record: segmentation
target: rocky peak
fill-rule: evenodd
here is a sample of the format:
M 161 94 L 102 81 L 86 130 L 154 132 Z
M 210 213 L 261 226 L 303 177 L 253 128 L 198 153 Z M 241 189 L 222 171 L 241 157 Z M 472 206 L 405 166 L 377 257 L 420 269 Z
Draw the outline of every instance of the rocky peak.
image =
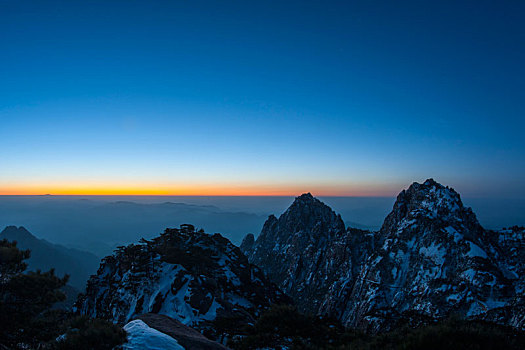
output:
M 321 201 L 316 198 L 309 192 L 308 193 L 304 193 L 301 195 L 295 198 L 294 202 L 292 204 L 289 208 L 292 209 L 297 206 L 306 205 L 324 204 Z
M 303 194 L 297 197 L 296 196 L 296 201 L 300 200 L 307 201 L 319 201 L 309 192 L 305 193 L 303 193 Z
M 432 179 L 427 179 L 424 183 L 420 184 L 416 182 L 411 185 L 407 190 L 403 190 L 398 196 L 392 211 L 386 218 L 380 231 L 386 238 L 393 235 L 399 234 L 404 228 L 415 224 L 422 225 L 437 225 L 445 227 L 449 226 L 454 227 L 463 227 L 467 229 L 463 231 L 467 234 L 468 238 L 476 240 L 476 236 L 482 235 L 483 230 L 476 217 L 470 208 L 464 207 L 459 194 L 451 188 L 443 186 Z
M 398 196 L 393 211 L 397 214 L 406 215 L 410 213 L 414 215 L 418 214 L 433 217 L 448 215 L 455 213 L 462 209 L 463 207 L 459 194 L 452 189 L 444 186 L 431 179 L 427 179 L 422 185 L 416 182 L 411 185 L 407 190 L 403 190 Z
M 279 217 L 279 225 L 285 225 L 288 230 L 295 232 L 306 232 L 315 231 L 327 233 L 332 230 L 339 231 L 344 231 L 345 227 L 340 215 L 338 215 L 328 206 L 313 196 L 309 193 L 305 193 L 295 199 L 291 206 Z M 316 228 L 317 225 L 322 225 L 323 227 Z
M 253 247 L 255 243 L 255 239 L 253 234 L 249 233 L 244 238 L 240 246 L 241 251 L 246 255 L 249 256 L 251 253 L 253 249 Z
M 273 225 L 276 225 L 278 221 L 278 219 L 272 214 L 273 215 L 269 215 L 268 219 L 264 223 L 262 231 L 267 231 L 271 229 Z
M 81 314 L 105 318 L 118 323 L 125 323 L 138 314 L 147 313 L 158 313 L 167 315 L 206 334 L 215 339 L 227 333 L 227 337 L 235 335 L 245 325 L 254 321 L 261 311 L 273 303 L 286 303 L 290 301 L 274 284 L 270 283 L 260 269 L 249 263 L 245 255 L 227 239 L 219 234 L 208 235 L 201 230 L 197 231 L 190 225 L 182 225 L 180 229 L 167 229 L 159 236 L 151 240 L 141 240 L 139 243 L 117 248 L 114 254 L 103 259 L 97 274 L 91 277 L 87 285 L 86 293 L 78 299 L 77 306 Z
M 399 194 L 392 211 L 387 217 L 379 233 L 381 243 L 369 258 L 350 289 L 342 319 L 345 324 L 376 330 L 392 327 L 391 320 L 402 312 L 422 314 L 426 317 L 445 317 L 454 313 L 474 318 L 490 309 L 504 305 L 514 293 L 514 287 L 496 261 L 499 249 L 492 244 L 489 235 L 482 228 L 471 209 L 464 207 L 457 192 L 430 179 L 421 184 L 415 183 Z
M 291 205 L 278 219 L 273 215 L 269 217 L 264 226 L 251 251 L 246 250 L 251 262 L 262 267 L 265 273 L 286 292 L 290 294 L 301 310 L 315 313 L 331 283 L 342 273 L 351 273 L 352 263 L 347 235 L 343 221 L 331 208 L 310 194 L 306 193 L 296 198 Z
M 457 314 L 469 318 L 485 318 L 523 328 L 525 324 L 521 296 L 525 288 L 523 279 L 525 255 L 523 251 L 524 228 L 515 227 L 497 232 L 483 230 L 471 209 L 464 206 L 458 193 L 451 188 L 442 185 L 431 178 L 422 183 L 415 183 L 399 194 L 391 212 L 378 233 L 352 229 L 345 230 L 340 218 L 327 206 L 309 194 L 297 197 L 294 202 L 278 219 L 273 216 L 268 219 L 249 256 L 250 260 L 262 268 L 272 280 L 291 296 L 302 311 L 333 316 L 348 326 L 377 331 L 392 329 L 397 321 L 404 319 L 416 322 Z
M 277 219 L 274 215 L 270 215 L 264 225 L 260 235 L 254 245 L 252 254 L 254 258 L 271 245 L 273 250 L 274 246 L 281 247 L 287 244 L 291 244 L 305 249 L 309 245 L 316 245 L 345 231 L 345 226 L 340 216 L 334 212 L 331 208 L 319 200 L 315 198 L 309 193 L 305 193 L 295 199 L 288 209 Z

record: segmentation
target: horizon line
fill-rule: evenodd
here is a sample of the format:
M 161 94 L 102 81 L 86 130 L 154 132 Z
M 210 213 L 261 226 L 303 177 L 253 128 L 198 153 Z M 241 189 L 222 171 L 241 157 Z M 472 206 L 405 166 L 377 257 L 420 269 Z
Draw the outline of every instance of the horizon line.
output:
M 83 193 L 59 194 L 45 193 L 47 194 L 23 193 L 0 193 L 0 197 L 15 196 L 20 197 L 24 196 L 41 197 L 71 197 L 78 196 L 101 197 L 109 197 L 113 196 L 130 197 L 297 197 L 303 194 L 310 193 L 315 197 L 332 197 L 336 198 L 338 197 L 353 198 L 351 197 L 386 198 L 395 197 L 398 195 L 350 195 L 340 194 L 342 195 L 329 194 L 325 195 L 321 194 L 315 194 L 308 192 L 302 192 L 299 194 L 135 194 L 131 193 L 121 194 L 116 193 L 88 194 Z
M 272 196 L 295 197 L 305 193 L 311 193 L 316 196 L 327 197 L 388 197 L 397 195 L 398 191 L 388 187 L 370 188 L 370 186 L 309 186 L 305 184 L 293 186 L 273 185 L 253 186 L 246 185 L 234 186 L 215 186 L 211 185 L 197 186 L 182 186 L 178 187 L 170 186 L 146 186 L 142 188 L 138 185 L 118 186 L 56 186 L 17 186 L 0 188 L 0 195 L 27 195 L 34 196 L 57 195 L 84 196 L 92 195 L 121 196 L 235 196 L 255 196 L 259 197 Z

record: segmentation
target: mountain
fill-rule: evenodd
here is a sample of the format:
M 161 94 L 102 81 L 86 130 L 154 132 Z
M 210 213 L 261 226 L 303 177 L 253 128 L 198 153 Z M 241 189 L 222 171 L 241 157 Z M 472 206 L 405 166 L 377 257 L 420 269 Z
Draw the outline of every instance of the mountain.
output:
M 219 234 L 209 235 L 200 230 L 196 232 L 192 225 L 181 225 L 181 229 L 166 229 L 164 233 L 150 241 L 145 240 L 117 249 L 114 254 L 103 259 L 97 273 L 88 280 L 86 294 L 80 297 L 76 305 L 81 314 L 108 319 L 123 324 L 131 320 L 134 316 L 149 312 L 167 315 L 202 332 L 213 339 L 235 334 L 241 331 L 243 325 L 253 323 L 260 313 L 273 303 L 288 303 L 289 299 L 273 284 L 269 282 L 260 269 L 250 263 L 238 247 Z
M 255 243 L 243 248 L 250 261 L 261 267 L 285 292 L 289 293 L 303 311 L 334 316 L 346 325 L 375 332 L 395 328 L 397 323 L 408 321 L 414 323 L 455 315 L 495 321 L 521 328 L 525 327 L 522 296 L 524 289 L 523 267 L 525 263 L 523 239 L 524 229 L 519 227 L 498 231 L 484 230 L 471 209 L 464 206 L 457 192 L 430 179 L 421 184 L 415 183 L 399 194 L 393 208 L 379 231 L 374 233 L 351 228 L 345 229 L 341 219 L 328 207 L 308 194 L 298 197 L 289 209 L 277 219 L 273 216 L 269 217 Z
M 325 204 L 308 193 L 297 197 L 293 203 L 278 219 L 273 215 L 269 217 L 256 241 L 250 245 L 251 237 L 247 236 L 243 242 L 242 249 L 250 258 L 250 262 L 261 267 L 271 280 L 278 284 L 283 291 L 292 297 L 301 311 L 316 312 L 324 300 L 330 286 L 340 280 L 350 279 L 357 272 L 356 267 L 361 264 L 362 254 L 354 249 L 359 245 L 361 250 L 366 250 L 373 240 L 369 232 L 355 229 L 347 231 L 341 217 Z
M 39 269 L 43 271 L 47 271 L 54 268 L 57 275 L 62 276 L 66 274 L 71 275 L 68 284 L 79 290 L 84 290 L 86 282 L 91 274 L 96 272 L 100 259 L 91 253 L 58 245 L 36 237 L 23 227 L 7 226 L 0 234 L 0 239 L 6 239 L 10 241 L 17 241 L 19 249 L 29 249 L 31 253 L 30 257 L 27 261 L 29 270 L 35 271 Z M 70 289 L 68 289 L 68 294 L 75 293 Z
M 334 309 L 327 306 L 326 311 L 337 315 L 346 325 L 375 330 L 391 327 L 392 320 L 403 314 L 413 313 L 435 318 L 442 318 L 452 314 L 474 317 L 496 308 L 503 307 L 517 295 L 515 284 L 518 277 L 502 266 L 509 264 L 503 257 L 504 252 L 501 246 L 497 245 L 490 233 L 482 228 L 472 210 L 463 206 L 459 195 L 452 189 L 443 186 L 430 179 L 421 184 L 415 183 L 399 195 L 392 211 L 387 217 L 378 235 L 383 245 L 368 258 L 353 286 L 347 288 L 347 297 L 342 308 Z

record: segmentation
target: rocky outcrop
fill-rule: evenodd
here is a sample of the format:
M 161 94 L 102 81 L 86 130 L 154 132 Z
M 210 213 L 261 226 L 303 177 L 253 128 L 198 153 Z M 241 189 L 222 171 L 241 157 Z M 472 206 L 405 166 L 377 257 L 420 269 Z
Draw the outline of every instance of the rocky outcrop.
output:
M 453 313 L 470 317 L 482 314 L 491 309 L 504 306 L 515 293 L 512 281 L 498 267 L 497 255 L 489 237 L 480 225 L 471 209 L 464 207 L 457 192 L 428 179 L 424 184 L 414 183 L 410 188 L 399 195 L 392 211 L 386 219 L 379 233 L 384 244 L 370 256 L 353 285 L 339 317 L 346 325 L 375 330 L 387 328 L 400 313 L 416 313 L 437 318 L 445 317 Z
M 118 249 L 115 254 L 104 259 L 97 274 L 89 280 L 86 295 L 79 299 L 77 306 L 81 313 L 124 323 L 142 313 L 165 314 L 220 342 L 240 334 L 244 325 L 253 323 L 260 313 L 272 303 L 290 302 L 283 292 L 290 295 L 301 311 L 335 317 L 347 326 L 375 332 L 393 329 L 402 324 L 415 326 L 453 315 L 490 321 L 525 329 L 525 274 L 524 227 L 513 227 L 497 231 L 484 230 L 472 210 L 464 206 L 458 193 L 430 179 L 421 184 L 415 183 L 399 194 L 391 212 L 378 232 L 346 228 L 340 216 L 309 193 L 299 196 L 280 217 L 269 216 L 257 240 L 248 234 L 239 249 L 219 234 L 210 236 L 185 224 L 179 229 L 168 229 L 157 238 Z
M 289 209 L 277 219 L 274 215 L 268 219 L 249 256 L 250 260 L 259 266 L 286 292 L 290 294 L 303 311 L 334 316 L 350 327 L 356 327 L 374 332 L 395 328 L 397 324 L 407 322 L 414 325 L 455 314 L 470 318 L 491 320 L 523 328 L 524 255 L 523 228 L 515 227 L 497 232 L 484 230 L 471 209 L 464 206 L 458 193 L 430 179 L 421 184 L 415 183 L 399 194 L 392 211 L 386 218 L 380 231 L 374 233 L 350 228 L 345 230 L 341 218 L 328 207 L 308 194 L 298 197 Z
M 201 231 L 195 231 L 192 225 L 184 225 L 179 229 L 168 229 L 158 237 L 150 241 L 142 240 L 140 243 L 118 248 L 113 255 L 104 258 L 96 275 L 92 276 L 88 282 L 86 294 L 80 297 L 76 305 L 81 314 L 108 319 L 123 324 L 142 313 L 157 313 L 167 315 L 204 333 L 214 339 L 230 335 L 247 323 L 252 323 L 262 311 L 273 303 L 290 302 L 274 284 L 270 283 L 260 269 L 249 263 L 241 250 L 219 234 L 209 235 Z
M 489 321 L 510 325 L 519 329 L 525 329 L 525 227 L 515 226 L 497 231 L 489 231 L 488 235 L 494 248 L 494 254 L 496 257 L 499 269 L 512 281 L 515 289 L 513 294 L 509 295 L 510 301 L 503 307 L 489 310 L 486 315 L 480 315 L 480 318 Z
M 255 244 L 255 240 L 254 235 L 250 233 L 245 236 L 240 246 L 241 251 L 247 256 L 250 256 L 253 250 L 254 244 Z
M 304 312 L 317 312 L 331 286 L 342 281 L 352 280 L 358 271 L 363 259 L 368 256 L 368 250 L 373 244 L 373 233 L 356 229 L 346 230 L 341 217 L 325 204 L 308 193 L 297 197 L 293 203 L 278 219 L 274 215 L 270 216 L 264 225 L 260 235 L 251 250 L 245 250 L 251 262 L 261 267 L 271 280 L 278 284 L 283 291 L 292 297 L 300 310 Z

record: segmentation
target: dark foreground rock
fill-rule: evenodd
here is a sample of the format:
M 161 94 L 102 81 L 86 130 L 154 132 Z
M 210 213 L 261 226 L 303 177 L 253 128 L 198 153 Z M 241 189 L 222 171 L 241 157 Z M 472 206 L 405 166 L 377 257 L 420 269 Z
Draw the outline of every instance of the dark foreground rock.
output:
M 138 315 L 146 313 L 157 313 L 167 315 L 193 328 L 214 339 L 228 338 L 242 331 L 244 325 L 253 323 L 260 313 L 274 303 L 286 303 L 291 302 L 275 285 L 268 280 L 259 268 L 249 263 L 245 255 L 228 240 L 219 234 L 209 235 L 201 231 L 197 231 L 190 225 L 184 225 L 179 229 L 168 229 L 158 237 L 150 241 L 143 240 L 139 243 L 120 248 L 111 256 L 104 258 L 96 275 L 92 276 L 88 282 L 86 293 L 79 298 L 77 307 L 81 314 L 108 319 L 116 323 L 124 324 Z

